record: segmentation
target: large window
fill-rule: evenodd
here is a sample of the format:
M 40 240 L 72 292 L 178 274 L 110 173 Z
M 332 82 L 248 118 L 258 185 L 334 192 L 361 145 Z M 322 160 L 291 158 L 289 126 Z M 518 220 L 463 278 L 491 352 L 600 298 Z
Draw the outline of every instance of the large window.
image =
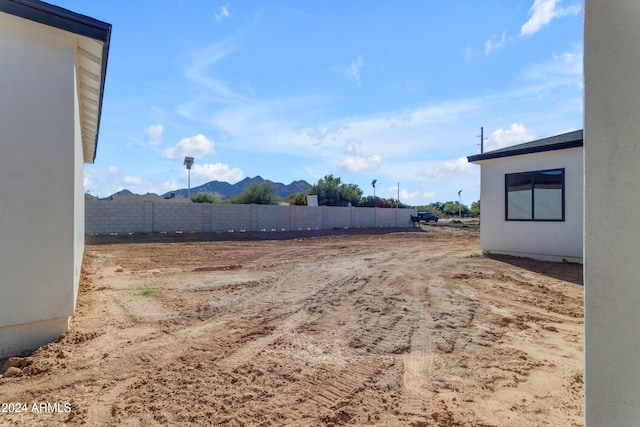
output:
M 505 174 L 506 220 L 529 221 L 564 221 L 564 169 L 538 171 L 509 174 Z

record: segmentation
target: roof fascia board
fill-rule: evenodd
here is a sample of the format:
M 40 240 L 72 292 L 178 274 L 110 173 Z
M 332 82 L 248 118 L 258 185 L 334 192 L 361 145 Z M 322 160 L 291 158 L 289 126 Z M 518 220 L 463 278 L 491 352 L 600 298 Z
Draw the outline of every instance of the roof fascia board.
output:
M 108 42 L 110 38 L 111 25 L 102 21 L 61 8 L 50 4 L 39 1 L 27 0 L 0 0 L 0 11 L 16 16 L 83 36 L 104 42 Z
M 507 151 L 481 154 L 470 156 L 467 157 L 468 162 L 473 162 L 492 159 L 523 155 L 558 150 L 582 147 L 583 145 L 583 140 L 575 140 L 577 141 L 572 141 L 546 145 L 545 146 L 529 147 Z

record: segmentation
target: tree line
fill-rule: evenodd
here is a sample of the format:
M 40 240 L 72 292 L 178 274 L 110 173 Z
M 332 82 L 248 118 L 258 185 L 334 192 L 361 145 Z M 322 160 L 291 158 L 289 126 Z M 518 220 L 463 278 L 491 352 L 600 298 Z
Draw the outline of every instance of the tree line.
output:
M 480 200 L 475 202 L 472 202 L 470 207 L 469 207 L 463 203 L 462 204 L 457 201 L 439 202 L 434 202 L 429 204 L 415 207 L 420 211 L 426 211 L 435 213 L 441 216 L 458 216 L 459 212 L 463 216 L 480 216 Z
M 341 178 L 329 174 L 318 180 L 316 184 L 311 185 L 307 193 L 296 193 L 282 199 L 276 195 L 276 189 L 270 181 L 264 181 L 260 183 L 252 183 L 239 194 L 232 197 L 227 201 L 222 201 L 218 195 L 213 193 L 199 193 L 190 197 L 192 201 L 198 203 L 262 204 L 277 204 L 283 202 L 294 205 L 307 205 L 307 195 L 317 195 L 319 206 L 345 206 L 391 208 L 415 208 L 400 202 L 396 199 L 371 196 L 363 196 L 363 191 L 355 184 L 343 183 Z M 470 208 L 458 202 L 450 201 L 445 203 L 435 202 L 427 205 L 417 206 L 418 211 L 430 211 L 442 216 L 457 216 L 460 211 L 464 215 L 480 215 L 480 201 L 473 202 Z M 375 187 L 375 180 L 371 183 Z

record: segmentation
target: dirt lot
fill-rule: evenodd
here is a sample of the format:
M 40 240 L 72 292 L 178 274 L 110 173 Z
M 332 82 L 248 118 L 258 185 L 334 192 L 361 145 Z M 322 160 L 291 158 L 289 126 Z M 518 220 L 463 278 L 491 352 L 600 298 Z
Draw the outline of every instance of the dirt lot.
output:
M 69 333 L 23 360 L 20 375 L 0 378 L 0 402 L 28 403 L 26 413 L 0 413 L 0 425 L 41 426 L 83 424 L 93 426 L 163 425 L 294 426 L 343 425 L 419 426 L 583 426 L 583 299 L 582 266 L 480 256 L 478 229 L 424 226 L 416 231 L 300 237 L 286 240 L 263 240 L 269 236 L 238 235 L 231 241 L 180 241 L 180 237 L 114 238 L 119 244 L 88 244 L 77 312 Z M 33 406 L 45 402 L 55 412 L 33 411 Z

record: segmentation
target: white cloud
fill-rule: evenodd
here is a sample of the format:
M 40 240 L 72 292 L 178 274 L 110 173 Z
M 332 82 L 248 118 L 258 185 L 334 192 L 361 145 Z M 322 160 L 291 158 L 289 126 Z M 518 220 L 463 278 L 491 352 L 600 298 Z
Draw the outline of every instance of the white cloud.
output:
M 146 194 L 151 193 L 156 194 L 161 193 L 161 189 L 154 185 L 146 179 L 138 176 L 125 176 L 124 180 L 122 181 L 123 185 L 115 187 L 115 191 L 112 187 L 108 192 L 111 193 L 119 191 L 126 189 L 136 194 Z
M 168 191 L 178 189 L 178 183 L 174 180 L 170 180 L 172 181 L 167 181 L 163 182 L 162 187 L 163 190 Z
M 445 161 L 427 169 L 423 173 L 424 175 L 431 178 L 448 178 L 464 174 L 473 174 L 472 165 L 468 162 L 466 157 L 462 157 L 454 160 Z
M 560 54 L 554 54 L 550 60 L 537 64 L 528 68 L 523 74 L 526 79 L 539 80 L 547 81 L 551 80 L 556 81 L 567 80 L 571 84 L 583 88 L 583 54 L 581 50 L 576 50 L 572 52 L 566 51 Z
M 214 180 L 226 182 L 233 184 L 243 179 L 245 174 L 238 168 L 230 169 L 229 165 L 220 163 L 216 163 L 214 164 L 194 164 L 191 172 L 192 178 L 203 180 L 207 182 Z
M 262 103 L 237 103 L 209 115 L 197 114 L 190 117 L 213 126 L 230 140 L 241 141 L 257 141 L 252 144 L 237 144 L 236 149 L 249 153 L 264 152 L 272 154 L 279 153 L 317 161 L 321 159 L 328 165 L 339 165 L 346 170 L 370 170 L 382 165 L 382 158 L 387 163 L 409 156 L 413 158 L 424 150 L 441 151 L 443 141 L 459 140 L 458 135 L 442 134 L 443 130 L 447 130 L 488 107 L 486 99 L 471 99 L 428 106 L 420 106 L 415 109 L 383 112 L 361 117 L 352 117 L 306 126 L 284 119 L 292 111 L 299 111 L 305 108 L 311 108 L 320 101 L 314 98 L 307 100 L 287 100 L 277 99 Z M 366 141 L 366 147 L 358 145 L 360 141 Z
M 364 63 L 363 61 L 363 57 L 361 56 L 357 56 L 359 57 L 354 58 L 351 63 L 349 67 L 344 71 L 347 76 L 355 78 L 358 82 L 360 80 L 360 76 L 359 72 Z
M 343 148 L 342 153 L 346 155 L 339 163 L 338 166 L 342 169 L 351 172 L 359 172 L 375 170 L 380 166 L 382 159 L 379 155 L 374 155 L 366 157 L 363 157 L 362 152 L 362 144 L 359 140 L 350 139 Z
M 332 124 L 334 125 L 323 126 L 308 129 L 304 132 L 311 138 L 318 140 L 320 144 L 322 140 L 327 139 L 335 140 L 339 137 L 341 133 L 348 130 L 350 126 L 344 125 Z
M 114 177 L 119 173 L 119 169 L 115 166 L 111 166 L 106 169 L 92 165 L 86 165 L 84 173 L 84 183 L 85 191 L 90 191 L 94 194 L 101 193 L 103 184 L 106 183 L 111 183 L 115 181 Z
M 216 13 L 215 16 L 216 21 L 220 22 L 224 19 L 230 17 L 229 6 L 228 4 L 220 7 L 220 14 Z
M 124 182 L 125 184 L 136 185 L 140 185 L 144 182 L 143 181 L 141 177 L 131 176 L 127 176 L 124 178 Z
M 400 192 L 400 200 L 403 201 L 414 199 L 420 196 L 420 191 L 416 191 L 411 193 L 408 193 L 406 189 L 401 189 Z
M 574 3 L 565 8 L 556 6 L 560 0 L 535 0 L 530 10 L 530 18 L 521 28 L 521 36 L 530 36 L 536 33 L 543 27 L 548 24 L 554 19 L 565 15 L 578 14 L 581 12 L 581 7 L 578 3 Z
M 196 157 L 200 157 L 213 152 L 214 146 L 214 142 L 201 134 L 195 136 L 182 139 L 174 148 L 168 148 L 163 151 L 161 155 L 163 158 L 170 159 L 180 159 L 186 156 Z
M 354 156 L 360 156 L 362 153 L 362 146 L 361 142 L 357 141 L 355 141 L 348 143 L 343 149 L 343 154 Z
M 159 145 L 162 143 L 163 129 L 163 125 L 159 124 L 157 125 L 153 125 L 146 128 L 144 132 L 147 138 L 148 145 Z
M 531 141 L 535 138 L 535 134 L 530 130 L 526 129 L 524 125 L 516 123 L 513 123 L 509 129 L 499 129 L 493 132 L 484 144 L 484 151 L 490 151 L 525 142 Z
M 185 77 L 199 86 L 201 97 L 208 100 L 219 101 L 228 101 L 241 99 L 241 97 L 225 84 L 217 80 L 211 76 L 210 68 L 235 51 L 236 49 L 233 43 L 228 40 L 223 40 L 195 50 L 188 53 L 182 60 L 184 68 Z M 179 112 L 182 113 L 180 109 L 186 106 L 179 106 Z
M 356 172 L 371 171 L 377 169 L 380 165 L 382 160 L 379 155 L 373 155 L 365 158 L 360 156 L 347 156 L 342 159 L 338 166 L 342 169 L 351 172 Z
M 485 42 L 485 53 L 487 56 L 493 51 L 501 48 L 507 44 L 508 42 L 513 41 L 513 37 L 507 36 L 506 30 L 500 37 L 494 36 L 490 39 Z
M 380 189 L 379 192 L 382 197 L 394 199 L 394 200 L 398 198 L 398 186 L 396 185 Z M 414 199 L 421 196 L 420 191 L 415 191 L 410 193 L 404 188 L 400 188 L 399 196 L 401 202 L 406 202 L 409 200 Z
M 435 198 L 437 194 L 438 193 L 431 191 L 433 192 L 427 192 L 422 194 L 423 197 L 428 199 Z

